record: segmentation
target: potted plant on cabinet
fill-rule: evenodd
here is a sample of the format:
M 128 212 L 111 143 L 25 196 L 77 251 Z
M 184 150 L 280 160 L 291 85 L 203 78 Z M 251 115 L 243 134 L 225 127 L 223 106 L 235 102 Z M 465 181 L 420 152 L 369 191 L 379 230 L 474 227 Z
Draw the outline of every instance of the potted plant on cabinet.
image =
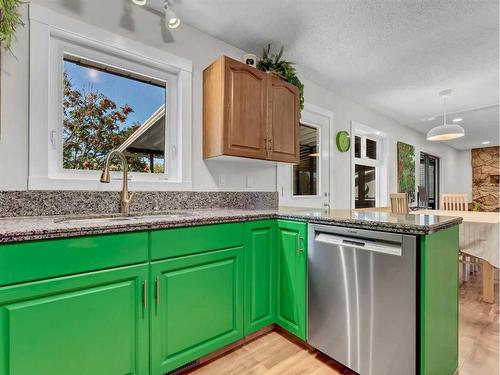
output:
M 278 53 L 271 53 L 271 44 L 268 44 L 263 50 L 262 56 L 257 63 L 257 69 L 273 74 L 297 87 L 299 91 L 300 101 L 300 109 L 304 109 L 304 85 L 297 76 L 295 67 L 293 62 L 282 59 L 284 50 L 282 45 Z

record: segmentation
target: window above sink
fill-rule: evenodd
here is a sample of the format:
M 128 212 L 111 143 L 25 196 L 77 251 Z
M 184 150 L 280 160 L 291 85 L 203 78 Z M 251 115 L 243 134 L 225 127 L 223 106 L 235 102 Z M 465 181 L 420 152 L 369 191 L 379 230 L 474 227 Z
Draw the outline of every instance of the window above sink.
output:
M 119 190 L 121 183 L 118 162 L 110 185 L 100 185 L 99 176 L 106 156 L 113 148 L 124 152 L 129 162 L 130 188 L 134 190 L 182 190 L 191 188 L 191 110 L 192 62 L 87 24 L 66 17 L 34 4 L 30 4 L 30 134 L 29 189 L 86 190 Z

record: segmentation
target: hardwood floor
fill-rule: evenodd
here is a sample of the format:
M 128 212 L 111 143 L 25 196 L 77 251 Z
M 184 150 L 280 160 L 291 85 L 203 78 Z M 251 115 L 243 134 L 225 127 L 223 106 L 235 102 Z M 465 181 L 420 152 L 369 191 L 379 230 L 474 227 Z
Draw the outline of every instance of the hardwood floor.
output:
M 217 359 L 189 372 L 190 375 L 324 375 L 353 374 L 351 372 L 324 355 L 294 342 L 277 332 L 273 331 Z M 460 288 L 460 340 L 459 375 L 495 375 L 499 373 L 499 315 L 498 284 L 495 285 L 496 299 L 494 304 L 489 304 L 482 301 L 481 275 L 478 274 Z
M 263 374 L 270 375 L 305 375 L 352 374 L 350 372 L 327 357 L 316 351 L 310 350 L 288 339 L 276 331 L 273 331 L 215 360 L 189 373 L 191 375 L 259 375 Z
M 500 359 L 499 350 L 499 342 L 500 338 L 499 331 L 499 297 L 498 283 L 495 283 L 495 302 L 491 304 L 482 301 L 482 297 L 481 274 L 479 272 L 460 288 L 459 335 L 460 339 L 459 344 L 460 348 L 459 365 L 459 370 L 458 374 L 462 375 L 489 374 L 495 375 L 499 374 L 499 363 Z

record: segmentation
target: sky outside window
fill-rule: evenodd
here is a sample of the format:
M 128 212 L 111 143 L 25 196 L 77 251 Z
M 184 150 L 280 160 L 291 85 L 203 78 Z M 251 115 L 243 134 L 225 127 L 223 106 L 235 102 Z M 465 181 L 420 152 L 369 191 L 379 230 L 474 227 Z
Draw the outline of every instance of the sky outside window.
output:
M 166 92 L 166 88 L 157 86 L 149 83 L 127 78 L 89 67 L 84 66 L 68 60 L 64 60 L 64 69 L 70 79 L 73 87 L 81 92 L 88 91 L 98 91 L 114 101 L 120 107 L 127 104 L 135 111 L 129 114 L 126 124 L 130 125 L 136 122 L 142 123 L 163 104 L 165 104 Z

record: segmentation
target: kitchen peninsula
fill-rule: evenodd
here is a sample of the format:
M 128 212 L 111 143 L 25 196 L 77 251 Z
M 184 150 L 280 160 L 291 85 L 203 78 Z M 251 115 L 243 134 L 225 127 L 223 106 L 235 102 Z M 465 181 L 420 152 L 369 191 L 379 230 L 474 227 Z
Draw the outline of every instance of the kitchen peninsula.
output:
M 4 328 L 0 342 L 1 374 L 53 373 L 96 374 L 160 374 L 186 366 L 197 366 L 208 355 L 277 325 L 304 342 L 309 342 L 308 316 L 311 306 L 307 299 L 308 273 L 314 272 L 308 265 L 312 242 L 319 232 L 311 232 L 312 227 L 335 228 L 360 241 L 366 233 L 385 233 L 393 238 L 413 239 L 415 295 L 411 298 L 416 308 L 413 320 L 408 318 L 407 325 L 415 334 L 411 353 L 404 354 L 412 363 L 407 373 L 434 374 L 452 374 L 458 365 L 458 312 L 457 277 L 449 277 L 457 272 L 458 230 L 460 218 L 420 215 L 402 215 L 344 210 L 316 210 L 269 207 L 258 209 L 207 208 L 133 213 L 129 216 L 107 214 L 6 217 L 0 220 L 0 322 Z M 399 342 L 386 343 L 387 348 L 398 348 Z M 92 358 L 83 365 L 77 359 Z M 387 276 L 396 275 L 399 270 L 393 269 Z M 357 367 L 353 360 L 345 366 Z

